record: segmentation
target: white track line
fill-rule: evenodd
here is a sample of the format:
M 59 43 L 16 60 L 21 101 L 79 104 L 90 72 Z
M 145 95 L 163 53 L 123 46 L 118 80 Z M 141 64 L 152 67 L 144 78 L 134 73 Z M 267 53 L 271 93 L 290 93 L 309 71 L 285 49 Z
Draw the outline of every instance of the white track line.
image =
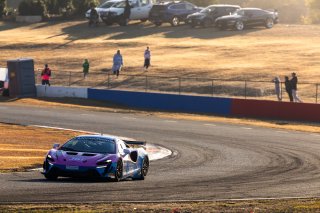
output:
M 206 126 L 216 127 L 218 125 L 212 124 L 203 124 Z
M 248 130 L 252 130 L 252 128 L 246 127 L 240 127 L 243 129 Z

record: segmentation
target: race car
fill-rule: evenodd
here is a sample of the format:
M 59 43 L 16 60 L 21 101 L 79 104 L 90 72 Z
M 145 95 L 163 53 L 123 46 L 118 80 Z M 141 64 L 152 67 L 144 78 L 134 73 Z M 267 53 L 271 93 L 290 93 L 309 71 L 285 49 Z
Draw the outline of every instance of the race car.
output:
M 121 139 L 119 137 L 103 135 L 82 135 L 73 138 L 61 146 L 55 143 L 53 147 L 46 155 L 43 165 L 43 171 L 42 173 L 46 179 L 55 180 L 59 177 L 94 177 L 110 179 L 118 182 L 119 181 L 124 179 L 131 178 L 134 180 L 144 180 L 149 170 L 149 158 L 145 148 L 145 143 L 143 142 L 133 141 Z

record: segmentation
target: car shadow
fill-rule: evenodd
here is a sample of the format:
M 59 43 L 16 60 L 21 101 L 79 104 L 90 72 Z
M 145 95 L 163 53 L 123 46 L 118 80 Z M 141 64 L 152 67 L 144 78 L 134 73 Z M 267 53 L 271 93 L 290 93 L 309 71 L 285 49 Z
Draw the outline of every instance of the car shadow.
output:
M 84 177 L 82 178 L 60 177 L 56 180 L 48 180 L 43 177 L 43 178 L 25 179 L 17 180 L 13 180 L 11 181 L 18 182 L 37 183 L 71 183 L 75 184 L 92 183 L 114 183 L 116 182 L 111 179 L 99 178 L 92 178 Z M 125 182 L 132 181 L 131 177 L 126 179 L 120 181 L 123 182 Z
M 88 23 L 84 21 L 77 24 L 69 26 L 62 29 L 63 35 L 68 35 L 67 40 L 69 41 L 64 44 L 65 45 L 69 44 L 77 40 L 81 40 L 90 39 L 98 37 L 106 36 L 105 40 L 122 40 L 142 37 L 154 35 L 159 34 L 163 34 L 167 38 L 187 38 L 210 39 L 217 39 L 225 37 L 230 37 L 234 36 L 243 35 L 257 31 L 266 30 L 265 28 L 252 28 L 244 30 L 240 32 L 239 31 L 229 30 L 221 31 L 213 27 L 205 28 L 192 28 L 188 25 L 182 25 L 177 27 L 173 27 L 169 24 L 163 24 L 162 26 L 158 27 L 149 22 L 144 23 L 138 22 L 133 22 L 126 26 L 119 26 L 115 24 L 111 26 L 105 26 L 104 23 L 100 23 L 100 25 L 96 27 L 88 27 Z

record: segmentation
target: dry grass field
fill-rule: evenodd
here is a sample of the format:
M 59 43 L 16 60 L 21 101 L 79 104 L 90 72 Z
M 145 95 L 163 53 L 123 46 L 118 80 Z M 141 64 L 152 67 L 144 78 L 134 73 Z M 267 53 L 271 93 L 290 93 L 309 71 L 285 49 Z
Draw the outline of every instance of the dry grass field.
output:
M 174 28 L 169 25 L 155 27 L 150 23 L 133 22 L 127 27 L 114 26 L 108 27 L 102 24 L 95 28 L 88 28 L 87 21 L 59 22 L 49 22 L 27 25 L 0 22 L 0 66 L 5 66 L 7 59 L 23 57 L 32 57 L 35 61 L 36 69 L 41 69 L 45 63 L 49 64 L 57 78 L 52 79 L 54 84 L 68 84 L 69 72 L 81 72 L 83 59 L 88 58 L 91 63 L 91 77 L 83 81 L 81 74 L 72 74 L 72 82 L 76 82 L 77 85 L 106 86 L 106 72 L 112 67 L 112 57 L 117 49 L 121 49 L 124 59 L 124 74 L 138 75 L 135 79 L 122 76 L 118 80 L 111 78 L 112 88 L 118 88 L 120 83 L 141 89 L 145 87 L 145 74 L 158 76 L 191 77 L 211 79 L 248 80 L 266 81 L 266 83 L 252 83 L 248 86 L 248 97 L 255 97 L 264 96 L 274 99 L 272 77 L 288 75 L 293 71 L 297 72 L 301 83 L 305 82 L 320 83 L 320 26 L 314 25 L 277 25 L 272 29 L 258 28 L 248 29 L 241 32 L 231 31 L 219 31 L 213 28 L 203 29 L 204 28 L 193 29 L 188 26 L 182 26 Z M 201 80 L 183 81 L 182 92 L 194 92 L 202 94 L 209 94 L 235 96 L 243 96 L 244 82 L 233 83 L 214 81 L 214 88 L 211 88 L 212 81 Z M 148 90 L 177 91 L 178 79 L 162 79 L 149 77 L 148 82 Z M 147 74 L 142 68 L 143 62 L 143 52 L 146 46 L 150 46 L 152 53 L 152 66 Z M 301 96 L 308 98 L 311 102 L 315 102 L 315 86 L 301 86 Z M 55 80 L 59 78 L 59 83 Z
M 24 171 L 24 170 L 37 167 L 41 167 L 45 155 L 54 143 L 58 143 L 62 144 L 69 139 L 79 134 L 75 132 L 50 129 L 37 128 L 33 127 L 26 127 L 14 125 L 2 124 L 0 122 L 0 172 Z

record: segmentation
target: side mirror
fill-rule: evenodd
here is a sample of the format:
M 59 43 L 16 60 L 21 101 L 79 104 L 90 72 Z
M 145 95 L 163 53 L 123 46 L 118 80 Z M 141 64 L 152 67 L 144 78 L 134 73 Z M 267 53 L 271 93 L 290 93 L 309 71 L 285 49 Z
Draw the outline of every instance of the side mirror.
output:
M 54 144 L 53 147 L 53 149 L 58 149 L 60 146 L 60 144 Z
M 126 154 L 126 155 L 131 153 L 132 152 L 128 149 L 124 149 L 123 152 L 124 150 L 124 154 Z

